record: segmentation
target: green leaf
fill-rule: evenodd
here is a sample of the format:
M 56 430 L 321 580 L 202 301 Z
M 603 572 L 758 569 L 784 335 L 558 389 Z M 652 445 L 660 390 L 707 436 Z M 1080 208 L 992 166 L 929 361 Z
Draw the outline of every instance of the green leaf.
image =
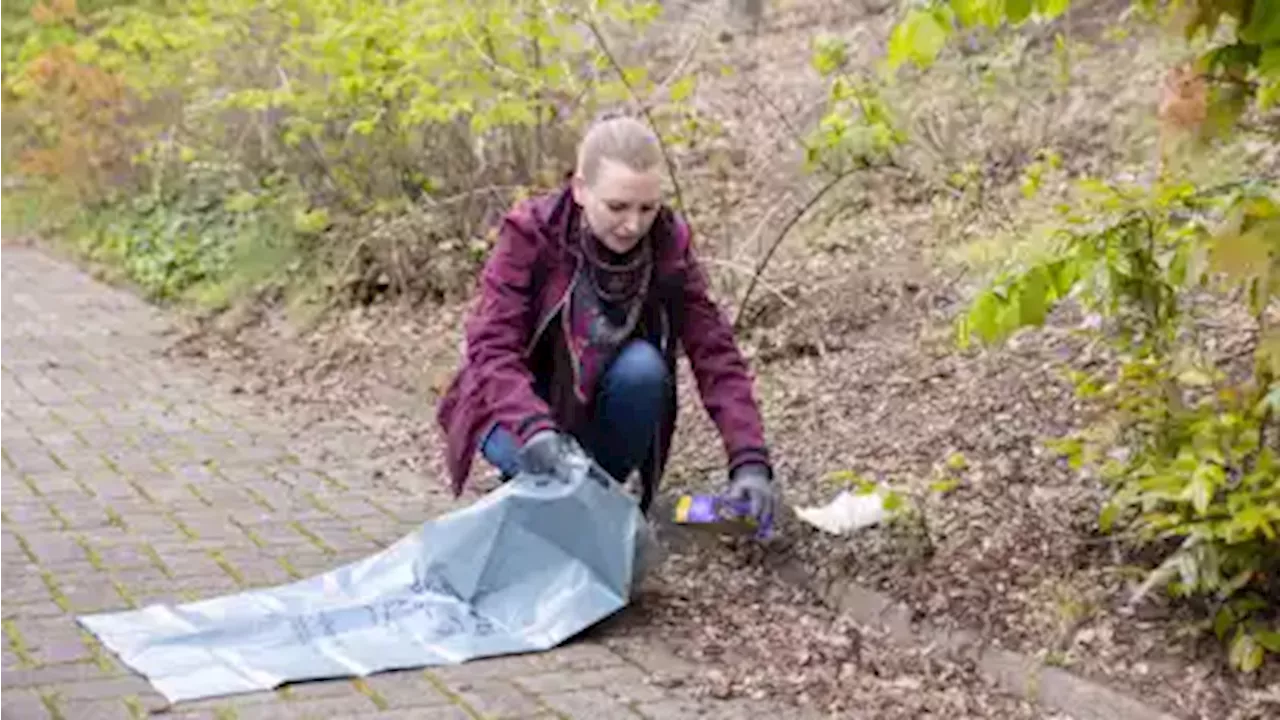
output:
M 1252 3 L 1249 22 L 1238 30 L 1238 35 L 1240 39 L 1251 44 L 1262 45 L 1268 45 L 1280 43 L 1280 3 L 1262 0 Z
M 929 487 L 932 492 L 943 494 L 947 493 L 955 489 L 959 486 L 961 481 L 955 478 L 947 478 L 931 483 Z
M 988 290 L 980 294 L 974 302 L 968 314 L 968 327 L 974 332 L 985 342 L 992 342 L 999 335 L 998 316 L 1002 303 L 992 291 Z
M 1036 5 L 1038 13 L 1047 19 L 1054 19 L 1065 13 L 1070 5 L 1071 0 L 1037 0 Z
M 1225 274 L 1234 280 L 1242 281 L 1264 274 L 1269 264 L 1271 249 L 1270 244 L 1263 233 L 1255 230 L 1241 234 L 1231 233 L 1220 235 L 1214 238 L 1210 259 L 1212 269 Z
M 1257 62 L 1257 71 L 1264 76 L 1273 76 L 1280 75 L 1280 42 L 1264 49 L 1261 53 Z
M 1103 507 L 1099 515 L 1098 523 L 1100 532 L 1109 533 L 1111 532 L 1120 509 L 1116 503 L 1112 502 L 1108 502 Z
M 696 80 L 694 75 L 687 75 L 673 85 L 670 91 L 670 98 L 673 103 L 681 103 L 692 95 L 695 87 Z
M 889 492 L 884 495 L 883 502 L 883 506 L 885 510 L 892 512 L 902 508 L 904 501 L 901 495 L 896 492 Z
M 1005 0 L 1005 8 L 1006 14 L 1010 22 L 1015 25 L 1020 23 L 1030 16 L 1032 8 L 1032 0 Z
M 1021 279 L 1018 306 L 1020 315 L 1019 320 L 1022 325 L 1038 326 L 1044 322 L 1049 304 L 1050 280 L 1048 273 L 1043 267 L 1035 267 Z
M 1229 604 L 1226 604 L 1218 610 L 1214 617 L 1213 626 L 1213 632 L 1220 641 L 1226 639 L 1227 634 L 1236 622 L 1236 616 Z
M 949 27 L 945 26 L 936 14 L 927 10 L 912 9 L 904 20 L 894 27 L 889 39 L 887 58 L 890 68 L 895 69 L 906 61 L 910 61 L 923 68 L 931 65 L 944 46 L 950 31 Z
M 313 210 L 297 210 L 294 215 L 294 229 L 301 234 L 310 235 L 320 233 L 329 226 L 329 213 L 324 207 Z
M 1270 406 L 1273 412 L 1280 412 L 1280 384 L 1278 384 L 1270 389 L 1266 397 L 1266 401 Z
M 822 36 L 815 41 L 815 51 L 812 61 L 813 66 L 821 75 L 826 76 L 836 72 L 846 64 L 847 60 L 848 45 L 843 39 L 831 36 Z
M 1184 499 L 1189 499 L 1197 513 L 1202 516 L 1206 514 L 1217 488 L 1222 481 L 1222 469 L 1218 466 L 1207 463 L 1202 463 L 1197 467 L 1192 476 L 1191 480 L 1183 494 Z
M 1273 631 L 1266 630 L 1255 633 L 1256 642 L 1270 652 L 1280 654 L 1280 631 Z
M 1252 504 L 1233 512 L 1232 517 L 1228 524 L 1229 528 L 1234 531 L 1228 540 L 1243 539 L 1253 539 L 1260 535 L 1264 536 L 1269 540 L 1275 540 L 1276 534 L 1270 523 L 1269 517 L 1259 505 Z
M 1237 634 L 1231 645 L 1229 655 L 1231 664 L 1247 674 L 1256 670 L 1261 666 L 1263 659 L 1263 646 L 1259 644 L 1253 634 L 1241 629 Z

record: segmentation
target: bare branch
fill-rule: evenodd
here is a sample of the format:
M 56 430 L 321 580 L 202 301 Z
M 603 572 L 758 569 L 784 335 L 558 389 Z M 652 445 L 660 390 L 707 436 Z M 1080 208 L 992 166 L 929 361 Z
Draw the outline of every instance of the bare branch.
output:
M 744 318 L 752 293 L 759 282 L 765 268 L 780 245 L 797 223 L 833 189 L 843 180 L 856 172 L 856 169 L 851 169 L 833 177 L 824 185 L 803 205 L 794 212 L 775 237 L 765 254 L 757 264 L 750 282 L 739 303 L 733 326 L 735 331 L 739 329 Z
M 689 223 L 688 216 L 675 166 L 661 133 L 652 116 L 646 104 L 641 101 L 636 91 L 627 78 L 624 69 L 610 49 L 597 24 L 590 17 L 582 16 L 581 20 L 594 36 L 602 52 L 608 60 L 635 103 L 656 135 L 669 174 L 673 183 L 677 207 L 685 217 L 685 222 Z

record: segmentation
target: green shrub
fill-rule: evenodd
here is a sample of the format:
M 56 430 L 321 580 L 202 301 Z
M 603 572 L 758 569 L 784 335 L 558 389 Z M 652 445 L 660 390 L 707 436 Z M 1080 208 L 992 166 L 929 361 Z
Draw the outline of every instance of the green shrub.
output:
M 1006 269 L 976 298 L 958 325 L 961 343 L 998 341 L 1021 327 L 1040 325 L 1057 304 L 1076 301 L 1102 321 L 1084 332 L 1112 346 L 1117 363 L 1102 374 L 1075 373 L 1078 391 L 1097 413 L 1097 422 L 1053 444 L 1076 465 L 1096 468 L 1113 493 L 1098 517 L 1102 531 L 1125 528 L 1142 541 L 1174 548 L 1133 597 L 1163 585 L 1176 595 L 1209 598 L 1212 630 L 1229 643 L 1232 663 L 1246 671 L 1258 668 L 1267 651 L 1280 652 L 1277 598 L 1280 594 L 1280 336 L 1268 308 L 1280 294 L 1280 195 L 1274 185 L 1246 177 L 1226 184 L 1211 184 L 1197 170 L 1211 163 L 1198 149 L 1231 129 L 1253 100 L 1259 110 L 1273 106 L 1280 78 L 1280 8 L 1271 2 L 1196 0 L 1171 7 L 1189 39 L 1206 30 L 1213 39 L 1195 63 L 1172 74 L 1162 102 L 1161 174 L 1150 186 L 1086 180 L 1081 201 L 1063 207 L 1049 247 L 1040 256 Z M 931 64 L 955 29 L 1052 19 L 1066 11 L 1070 0 L 954 0 L 922 3 L 910 9 L 891 34 L 888 66 Z M 1233 372 L 1196 331 L 1196 316 L 1206 300 L 1219 306 L 1233 297 L 1242 301 L 1253 328 L 1252 368 Z M 1225 15 L 1232 33 L 1227 41 L 1214 33 Z M 1138 2 L 1145 10 L 1155 10 L 1157 2 Z
M 53 1 L 35 6 L 16 32 L 22 51 L 6 54 L 5 93 L 15 113 L 5 129 L 5 162 L 50 194 L 63 195 L 93 217 L 77 226 L 91 235 L 81 243 L 102 259 L 123 263 L 130 275 L 157 297 L 176 297 L 238 268 L 240 237 L 283 233 L 291 237 L 265 249 L 290 248 L 310 271 L 299 275 L 351 296 L 366 296 L 371 285 L 422 295 L 437 294 L 472 268 L 484 228 L 520 193 L 558 183 L 570 164 L 580 126 L 602 108 L 653 89 L 640 71 L 614 67 L 589 28 L 637 33 L 658 15 L 657 3 L 619 0 L 543 3 L 526 0 L 363 2 L 304 0 L 96 3 L 88 9 Z M 216 187 L 197 187 L 190 175 L 207 180 L 212 166 L 218 167 Z M 406 258 L 431 258 L 432 267 L 421 273 Z M 412 232 L 400 220 L 411 215 Z

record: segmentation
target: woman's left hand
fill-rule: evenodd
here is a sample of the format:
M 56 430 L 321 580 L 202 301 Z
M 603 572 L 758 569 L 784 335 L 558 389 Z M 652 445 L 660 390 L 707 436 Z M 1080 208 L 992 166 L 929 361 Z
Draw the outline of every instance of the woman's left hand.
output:
M 771 525 L 778 501 L 776 488 L 770 478 L 766 467 L 751 462 L 738 468 L 734 471 L 726 498 L 731 502 L 744 504 L 749 507 L 749 513 L 760 525 L 763 530 Z

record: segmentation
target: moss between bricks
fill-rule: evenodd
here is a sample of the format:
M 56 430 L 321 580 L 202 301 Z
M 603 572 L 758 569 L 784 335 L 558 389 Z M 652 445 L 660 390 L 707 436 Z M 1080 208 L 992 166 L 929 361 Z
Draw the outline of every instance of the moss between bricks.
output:
M 449 689 L 445 683 L 432 673 L 428 672 L 423 672 L 424 676 L 428 682 L 432 685 L 445 697 L 452 703 L 476 720 L 483 720 L 482 716 L 464 700 L 461 696 Z
M 239 585 L 243 586 L 247 584 L 246 580 L 239 570 L 218 551 L 210 551 L 209 555 L 218 566 Z
M 41 571 L 40 575 L 55 604 L 65 612 L 74 612 L 69 600 L 62 591 L 53 574 L 48 571 Z
M 24 638 L 18 629 L 15 623 L 10 619 L 4 619 L 2 625 L 4 633 L 8 639 L 8 645 L 14 654 L 24 666 L 34 667 L 38 664 L 35 660 L 25 642 Z
M 387 710 L 390 704 L 374 689 L 370 686 L 364 678 L 353 678 L 352 683 L 356 690 L 367 697 L 377 706 L 379 710 Z
M 297 521 L 290 523 L 290 526 L 327 555 L 337 555 L 336 550 L 331 547 L 318 536 Z
M 278 557 L 277 560 L 278 564 L 292 577 L 296 579 L 302 579 L 303 577 L 302 573 L 295 568 L 287 557 Z

